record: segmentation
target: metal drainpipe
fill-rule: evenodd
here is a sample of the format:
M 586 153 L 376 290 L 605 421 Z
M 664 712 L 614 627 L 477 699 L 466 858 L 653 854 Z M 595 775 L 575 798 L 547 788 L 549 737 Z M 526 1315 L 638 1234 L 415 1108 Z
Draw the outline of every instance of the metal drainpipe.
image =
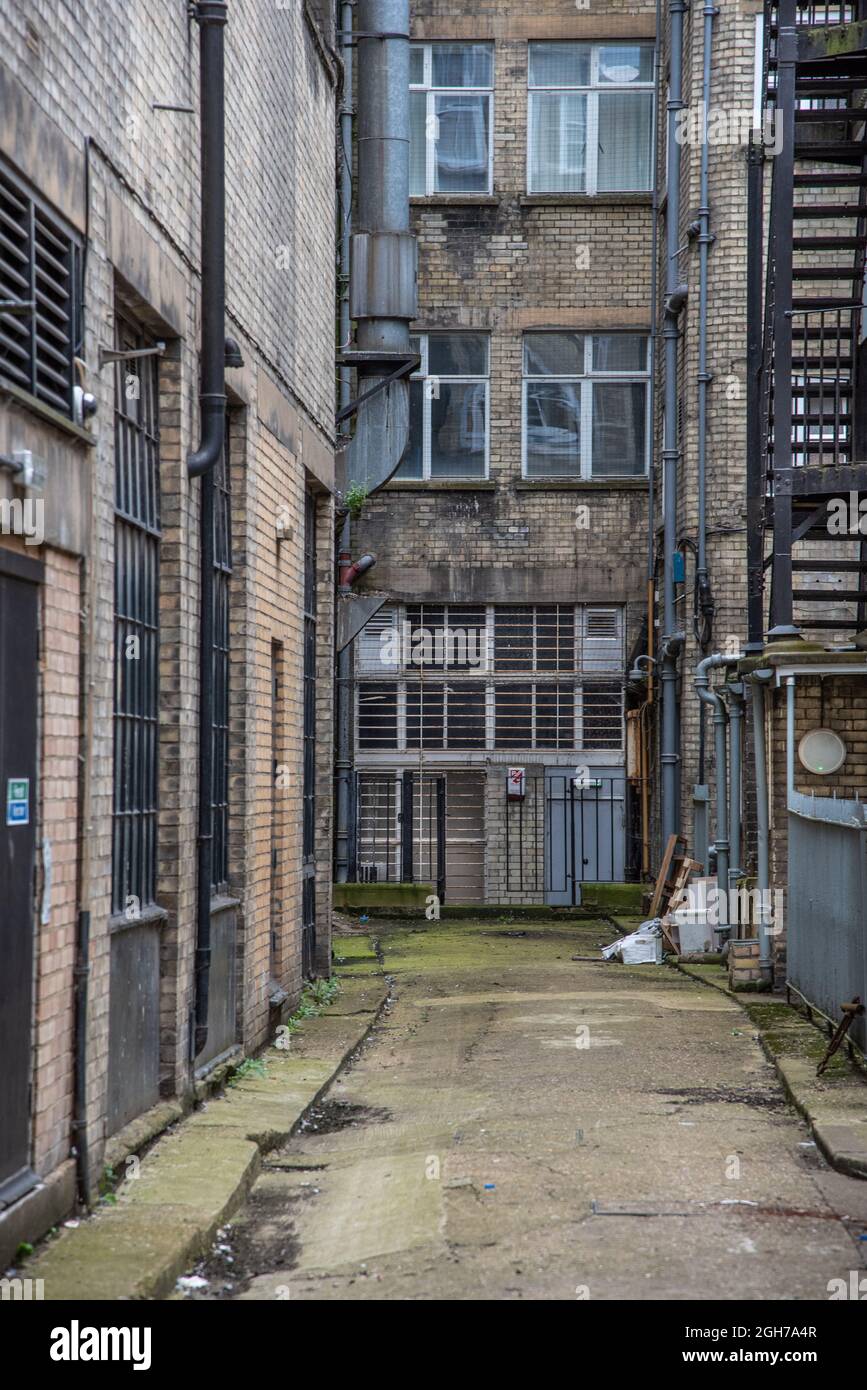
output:
M 670 66 L 669 99 L 667 105 L 666 244 L 665 364 L 665 407 L 663 453 L 664 590 L 661 676 L 662 698 L 662 826 L 663 842 L 678 831 L 680 820 L 677 791 L 679 752 L 677 697 L 677 655 L 683 640 L 676 630 L 674 559 L 676 545 L 677 479 L 679 460 L 677 407 L 678 313 L 685 300 L 685 291 L 679 282 L 678 268 L 681 158 L 677 134 L 677 117 L 684 104 L 682 96 L 683 35 L 686 0 L 671 0 L 669 60 Z
M 786 720 L 787 740 L 786 755 L 787 777 L 787 809 L 791 804 L 791 800 L 794 789 L 795 727 L 795 676 L 787 676 L 786 681 Z
M 727 682 L 726 693 L 729 703 L 730 739 L 729 795 L 730 853 L 729 886 L 733 888 L 736 882 L 743 874 L 741 862 L 741 838 L 742 818 L 741 814 L 743 733 L 745 707 L 743 682 Z
M 713 377 L 708 371 L 707 360 L 708 271 L 709 251 L 716 238 L 710 231 L 708 114 L 710 106 L 714 18 L 720 13 L 711 3 L 705 3 L 704 10 L 700 185 L 700 204 L 698 214 L 699 274 L 699 350 L 698 385 L 698 532 L 696 585 L 698 590 L 699 615 L 712 603 L 707 563 L 706 481 L 708 389 Z M 705 731 L 704 704 L 699 707 L 699 784 L 704 783 Z M 706 643 L 702 643 L 703 651 L 710 644 L 711 634 Z
M 755 768 L 757 837 L 757 886 L 759 893 L 759 914 L 758 931 L 760 947 L 759 968 L 769 979 L 772 971 L 771 938 L 768 917 L 768 907 L 770 896 L 769 829 L 769 792 L 768 788 L 764 685 L 770 678 L 770 671 L 756 671 L 747 677 L 751 687 L 753 744 Z
M 714 711 L 716 810 L 715 842 L 717 857 L 717 887 L 721 894 L 720 930 L 728 926 L 729 852 L 727 763 L 726 729 L 728 718 L 723 697 L 710 688 L 710 670 L 737 664 L 738 658 L 716 653 L 702 659 L 697 665 L 694 680 L 695 688 L 700 700 L 712 707 Z
M 199 0 L 193 12 L 200 29 L 200 81 L 202 328 L 201 351 L 201 438 L 199 448 L 187 456 L 188 476 L 200 478 L 200 584 L 197 899 L 193 1060 L 201 1053 L 207 1041 L 211 944 L 213 725 L 213 546 L 214 492 L 213 469 L 223 453 L 225 422 L 225 99 L 224 30 L 227 20 L 226 0 Z
M 345 2 L 340 7 L 340 52 L 344 67 L 343 104 L 340 116 L 340 197 L 341 229 L 340 248 L 341 292 L 339 308 L 339 327 L 341 350 L 349 346 L 351 327 L 349 295 L 352 213 L 352 191 L 353 75 L 351 37 L 354 5 Z M 351 751 L 352 643 L 337 654 L 336 709 L 335 877 L 337 882 L 346 882 L 349 874 L 349 840 Z M 341 410 L 349 404 L 351 397 L 351 370 L 344 365 L 340 367 L 339 388 L 339 403 Z M 348 513 L 342 523 L 338 540 L 338 565 L 340 553 L 349 553 L 351 546 L 351 524 Z

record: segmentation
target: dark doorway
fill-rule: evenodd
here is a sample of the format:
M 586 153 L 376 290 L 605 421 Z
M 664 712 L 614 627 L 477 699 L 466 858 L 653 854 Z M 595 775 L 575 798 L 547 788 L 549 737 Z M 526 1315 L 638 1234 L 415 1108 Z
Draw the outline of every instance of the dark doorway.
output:
M 0 784 L 3 814 L 0 842 L 0 1051 L 3 1061 L 0 1071 L 0 1207 L 11 1204 L 38 1181 L 30 1168 L 30 1137 L 34 939 L 34 877 L 37 801 L 38 610 L 42 565 L 27 557 L 0 549 Z

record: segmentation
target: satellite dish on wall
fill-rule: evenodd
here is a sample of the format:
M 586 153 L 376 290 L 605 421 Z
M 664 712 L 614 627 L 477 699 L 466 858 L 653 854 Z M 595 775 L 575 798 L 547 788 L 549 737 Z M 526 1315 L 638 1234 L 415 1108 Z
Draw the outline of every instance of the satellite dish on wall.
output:
M 801 738 L 798 747 L 799 760 L 806 770 L 817 775 L 828 775 L 837 771 L 845 761 L 847 754 L 846 746 L 837 733 L 829 729 L 821 728 L 810 731 Z

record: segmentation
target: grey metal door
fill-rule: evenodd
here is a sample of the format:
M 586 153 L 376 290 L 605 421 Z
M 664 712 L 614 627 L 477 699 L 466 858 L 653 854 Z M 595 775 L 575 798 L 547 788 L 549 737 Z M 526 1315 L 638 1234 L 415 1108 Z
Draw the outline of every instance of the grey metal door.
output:
M 0 1095 L 0 1208 L 11 1203 L 37 1182 L 30 1166 L 30 1107 L 33 967 L 34 951 L 34 869 L 36 838 L 37 716 L 38 680 L 38 603 L 42 566 L 29 558 L 0 550 L 0 784 L 3 818 L 0 827 Z
M 626 850 L 626 779 L 622 768 L 593 768 L 584 786 L 576 786 L 574 771 L 555 768 L 545 771 L 545 900 L 548 905 L 564 906 L 581 904 L 581 882 L 612 882 L 625 880 Z

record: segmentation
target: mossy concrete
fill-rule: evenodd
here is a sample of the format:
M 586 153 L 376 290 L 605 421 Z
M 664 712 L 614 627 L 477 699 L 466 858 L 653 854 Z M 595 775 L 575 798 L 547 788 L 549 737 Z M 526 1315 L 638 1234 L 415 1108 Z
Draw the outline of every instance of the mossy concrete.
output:
M 436 893 L 432 884 L 375 882 L 371 883 L 334 883 L 333 888 L 333 907 L 338 910 L 349 911 L 373 907 L 399 910 L 405 908 L 424 908 L 428 897 Z
M 867 1084 L 861 1071 L 850 1062 L 843 1046 L 835 1055 L 820 1078 L 815 1074 L 828 1046 L 828 1037 L 791 1004 L 766 992 L 759 997 L 730 987 L 726 969 L 720 965 L 689 965 L 679 962 L 680 970 L 728 995 L 739 1003 L 756 1029 L 764 1051 L 775 1066 L 791 1103 L 802 1114 L 826 1159 L 837 1171 L 867 1179 Z
M 222 1095 L 210 1100 L 157 1141 L 136 1164 L 125 1164 L 125 1179 L 114 1194 L 76 1229 L 66 1229 L 43 1245 L 25 1265 L 27 1277 L 42 1278 L 48 1300 L 154 1299 L 170 1296 L 177 1277 L 209 1248 L 217 1230 L 243 1202 L 259 1172 L 263 1155 L 286 1141 L 372 1027 L 388 993 L 381 972 L 377 978 L 347 979 L 341 976 L 342 991 L 320 1016 L 305 1020 L 287 1037 L 288 1048 L 267 1048 L 254 1067 L 238 1070 Z

